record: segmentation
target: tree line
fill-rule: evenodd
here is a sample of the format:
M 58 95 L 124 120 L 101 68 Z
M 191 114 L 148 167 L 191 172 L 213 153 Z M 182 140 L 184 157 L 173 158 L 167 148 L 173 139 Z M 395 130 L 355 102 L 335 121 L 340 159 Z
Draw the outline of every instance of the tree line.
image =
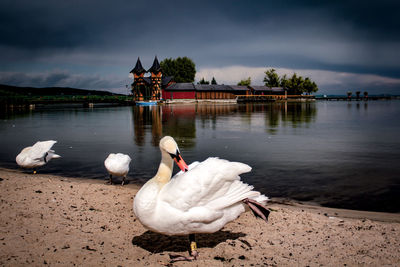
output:
M 274 68 L 272 68 L 265 71 L 264 82 L 265 86 L 272 87 L 282 87 L 287 90 L 288 94 L 299 94 L 306 93 L 310 94 L 318 91 L 318 85 L 308 77 L 303 78 L 295 73 L 289 78 L 286 74 L 280 77 Z M 194 83 L 196 71 L 195 64 L 189 57 L 179 57 L 175 59 L 167 58 L 160 62 L 161 67 L 164 75 L 174 77 L 174 81 L 178 83 Z M 249 77 L 240 81 L 236 85 L 251 86 L 251 78 Z M 197 84 L 210 84 L 210 82 L 204 79 L 204 76 Z M 211 81 L 212 84 L 218 84 L 214 76 Z
M 319 90 L 317 84 L 308 77 L 304 78 L 302 76 L 298 76 L 295 72 L 289 79 L 286 74 L 281 77 L 278 76 L 275 69 L 271 68 L 265 72 L 264 82 L 266 86 L 271 87 L 282 87 L 288 91 L 288 94 L 297 94 L 306 93 L 310 94 Z
M 289 79 L 286 74 L 281 77 L 277 74 L 275 69 L 272 68 L 265 71 L 264 82 L 265 86 L 271 87 L 281 87 L 287 90 L 288 94 L 299 94 L 306 93 L 310 94 L 318 91 L 318 85 L 308 77 L 304 78 L 302 76 L 298 76 L 295 72 Z M 240 81 L 237 85 L 251 86 L 251 78 L 249 77 Z
M 204 77 L 196 84 L 206 84 L 206 85 L 210 84 L 210 82 L 204 79 Z M 212 86 L 213 85 L 216 85 L 217 83 L 215 77 L 213 77 L 211 81 Z

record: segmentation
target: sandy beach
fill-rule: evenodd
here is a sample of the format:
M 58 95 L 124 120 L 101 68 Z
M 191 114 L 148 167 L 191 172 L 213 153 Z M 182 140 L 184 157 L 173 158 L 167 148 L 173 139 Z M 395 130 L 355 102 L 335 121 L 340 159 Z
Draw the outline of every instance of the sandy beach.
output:
M 0 221 L 0 266 L 161 266 L 168 263 L 170 253 L 187 255 L 187 236 L 165 236 L 148 231 L 137 220 L 132 210 L 132 201 L 139 187 L 132 184 L 124 185 L 106 185 L 105 181 L 62 177 L 38 174 L 34 175 L 18 170 L 0 169 L 1 214 Z M 400 214 L 393 214 L 333 209 L 274 201 L 267 206 L 272 210 L 267 224 L 256 218 L 249 212 L 243 214 L 235 221 L 227 225 L 218 233 L 197 235 L 198 242 L 199 260 L 192 262 L 176 262 L 173 266 L 347 266 L 363 265 L 384 266 L 400 266 Z

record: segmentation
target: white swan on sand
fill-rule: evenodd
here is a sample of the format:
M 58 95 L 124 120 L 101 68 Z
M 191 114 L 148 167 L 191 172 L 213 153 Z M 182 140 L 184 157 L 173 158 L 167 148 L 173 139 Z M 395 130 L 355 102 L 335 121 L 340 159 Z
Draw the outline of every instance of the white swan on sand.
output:
M 52 146 L 58 141 L 50 140 L 46 141 L 38 141 L 32 146 L 24 148 L 16 157 L 16 161 L 18 165 L 24 168 L 33 168 L 36 174 L 36 168 L 44 165 L 48 163 L 51 159 L 55 158 L 59 158 L 62 156 L 57 155 L 54 150 L 51 150 Z
M 120 153 L 115 154 L 111 152 L 104 162 L 104 164 L 109 174 L 110 184 L 112 184 L 112 176 L 122 176 L 123 178 L 122 185 L 124 185 L 126 178 L 127 175 L 129 171 L 129 165 L 131 161 L 131 159 L 128 155 Z
M 189 233 L 191 258 L 179 256 L 171 261 L 197 259 L 196 243 L 194 237 L 195 233 L 212 233 L 218 231 L 226 224 L 235 219 L 249 207 L 255 215 L 267 221 L 269 211 L 263 206 L 269 198 L 253 190 L 253 186 L 241 182 L 239 175 L 250 171 L 251 167 L 242 163 L 229 161 L 217 158 L 209 158 L 202 162 L 195 162 L 188 167 L 181 156 L 179 149 L 173 137 L 166 136 L 160 140 L 160 148 L 162 157 L 157 174 L 144 185 L 135 196 L 133 206 L 134 212 L 141 223 L 150 230 L 167 235 L 185 235 Z M 182 170 L 171 179 L 174 160 Z

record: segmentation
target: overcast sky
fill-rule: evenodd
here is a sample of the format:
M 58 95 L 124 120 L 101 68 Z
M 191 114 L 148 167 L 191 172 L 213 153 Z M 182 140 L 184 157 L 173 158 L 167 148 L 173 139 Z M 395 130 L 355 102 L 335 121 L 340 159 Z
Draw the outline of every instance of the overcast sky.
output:
M 162 0 L 142 1 L 71 0 L 67 1 L 42 0 L 38 1 L 1 0 L 0 5 L 0 83 L 13 85 L 42 87 L 57 86 L 105 90 L 126 93 L 125 85 L 132 82 L 128 75 L 139 56 L 145 69 L 150 68 L 156 54 L 160 60 L 186 56 L 196 62 L 196 81 L 203 77 L 209 80 L 214 76 L 218 83 L 233 84 L 250 76 L 254 85 L 262 85 L 265 70 L 272 67 L 280 74 L 291 74 L 295 72 L 316 81 L 322 94 L 344 94 L 348 91 L 367 91 L 371 94 L 382 93 L 400 94 L 400 2 L 396 1 L 266 1 L 187 1 Z

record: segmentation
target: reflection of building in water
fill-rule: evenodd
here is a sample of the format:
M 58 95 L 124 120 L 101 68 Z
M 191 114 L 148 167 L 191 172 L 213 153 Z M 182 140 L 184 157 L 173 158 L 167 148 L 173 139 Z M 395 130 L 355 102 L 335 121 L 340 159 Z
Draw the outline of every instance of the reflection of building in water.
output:
M 262 116 L 256 116 L 258 122 L 265 116 L 265 129 L 272 134 L 276 132 L 280 124 L 290 123 L 292 127 L 298 127 L 309 124 L 315 120 L 317 112 L 316 106 L 314 102 L 278 102 L 267 104 L 254 104 L 250 103 L 238 105 L 236 104 L 202 104 L 180 105 L 146 106 L 136 106 L 132 107 L 134 123 L 135 143 L 139 146 L 144 146 L 146 134 L 151 134 L 151 142 L 153 146 L 157 146 L 162 136 L 169 135 L 174 137 L 181 147 L 191 147 L 195 146 L 196 136 L 196 118 L 200 123 L 200 128 L 216 127 L 218 117 L 227 117 L 232 116 L 242 120 L 250 126 L 253 122 L 255 113 L 262 114 Z
M 132 107 L 134 123 L 135 143 L 139 146 L 143 146 L 145 143 L 146 135 L 151 127 L 151 144 L 157 147 L 161 138 L 166 135 L 170 135 L 174 137 L 181 147 L 187 147 L 194 146 L 194 141 L 196 137 L 195 123 L 196 109 L 194 105 L 175 106 L 166 106 L 136 106 Z
M 201 121 L 211 120 L 210 121 L 215 122 L 218 116 L 227 116 L 236 113 L 237 109 L 237 105 L 227 104 L 228 105 L 201 104 L 199 105 L 175 105 L 153 106 L 136 106 L 132 107 L 134 123 L 135 143 L 139 146 L 144 145 L 146 135 L 151 127 L 151 138 L 153 146 L 158 146 L 159 140 L 163 137 L 161 136 L 169 135 L 174 137 L 181 147 L 192 147 L 195 145 L 196 133 L 196 116 L 200 116 Z
M 162 110 L 160 106 L 156 106 L 158 107 L 153 107 L 151 110 L 152 125 L 151 130 L 152 128 L 152 143 L 154 146 L 158 146 L 159 144 L 160 139 L 163 137 L 162 128 L 163 130 L 162 122 L 161 118 Z
M 232 115 L 237 112 L 238 105 L 234 104 L 200 104 L 198 105 L 197 106 L 197 113 L 199 117 L 200 115 L 201 127 L 203 128 L 207 128 L 207 123 L 205 122 L 211 122 L 213 128 L 217 127 L 216 126 L 218 116 L 227 116 Z
M 209 117 L 215 117 L 223 115 L 227 115 L 231 114 L 236 113 L 237 109 L 238 109 L 238 105 L 234 104 L 200 104 L 196 106 L 196 113 L 202 117 L 202 118 Z
M 191 147 L 195 146 L 196 130 L 196 105 L 167 105 L 162 107 L 163 134 L 173 136 L 178 143 L 180 147 Z
M 162 137 L 161 106 L 133 106 L 132 109 L 133 113 L 134 125 L 135 143 L 139 146 L 144 145 L 145 141 L 146 130 L 151 126 L 151 139 L 153 145 L 157 146 L 159 141 Z

